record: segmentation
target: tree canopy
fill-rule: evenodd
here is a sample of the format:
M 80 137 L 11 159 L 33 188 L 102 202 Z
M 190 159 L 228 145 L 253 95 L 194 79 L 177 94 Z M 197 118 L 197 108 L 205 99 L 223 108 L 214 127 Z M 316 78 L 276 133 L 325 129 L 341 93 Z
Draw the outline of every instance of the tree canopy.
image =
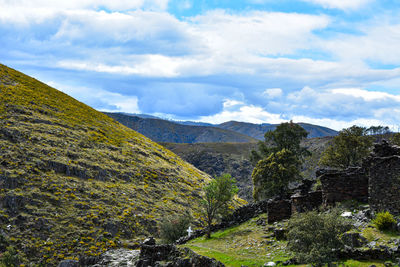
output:
M 253 184 L 253 198 L 257 201 L 278 195 L 287 194 L 289 182 L 297 180 L 300 176 L 300 168 L 304 157 L 311 154 L 307 149 L 301 146 L 301 140 L 307 137 L 308 133 L 301 126 L 290 121 L 290 122 L 280 124 L 274 131 L 270 131 L 265 134 L 265 141 L 259 143 L 259 151 L 252 151 L 251 159 L 255 166 L 252 174 Z
M 338 135 L 334 137 L 330 146 L 324 151 L 320 160 L 320 165 L 343 169 L 350 167 L 359 166 L 362 162 L 363 158 L 367 157 L 370 152 L 372 145 L 372 137 L 367 135 L 367 129 L 363 127 L 355 126 L 341 130 Z
M 300 159 L 306 156 L 310 155 L 310 152 L 305 148 L 300 145 L 302 140 L 307 137 L 308 133 L 306 130 L 299 125 L 294 123 L 292 121 L 280 124 L 274 131 L 269 131 L 264 134 L 265 141 L 260 141 L 258 145 L 259 151 L 252 150 L 251 155 L 251 160 L 255 166 L 262 158 L 268 157 L 271 154 L 285 149 L 290 151 Z
M 278 195 L 285 195 L 287 191 L 289 182 L 297 180 L 299 176 L 299 168 L 300 162 L 293 152 L 287 149 L 281 149 L 283 150 L 271 154 L 266 158 L 259 161 L 253 171 L 252 176 L 254 188 L 253 193 L 253 198 L 257 201 Z
M 207 225 L 207 237 L 209 238 L 211 234 L 211 225 L 218 215 L 222 213 L 226 210 L 229 203 L 233 198 L 236 193 L 238 192 L 238 188 L 236 186 L 236 181 L 232 178 L 230 174 L 225 174 L 215 178 L 209 184 L 204 187 L 204 191 L 205 195 L 203 200 L 204 214 Z

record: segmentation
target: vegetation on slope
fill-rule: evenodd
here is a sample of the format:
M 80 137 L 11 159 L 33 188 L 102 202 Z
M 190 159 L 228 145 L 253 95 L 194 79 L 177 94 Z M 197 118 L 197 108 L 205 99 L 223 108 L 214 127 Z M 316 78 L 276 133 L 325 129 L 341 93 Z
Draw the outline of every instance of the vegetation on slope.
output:
M 223 175 L 225 173 L 231 174 L 237 181 L 237 185 L 239 189 L 238 196 L 250 202 L 254 199 L 252 195 L 253 189 L 253 185 L 251 175 L 253 170 L 253 166 L 250 161 L 250 155 L 251 151 L 257 149 L 257 143 L 204 143 L 188 144 L 162 143 L 161 144 L 181 157 L 188 162 L 192 164 L 197 168 L 209 174 L 214 177 Z M 333 137 L 322 137 L 305 139 L 300 144 L 311 152 L 311 156 L 305 158 L 301 171 L 304 178 L 311 179 L 315 179 L 315 171 L 317 168 L 321 153 L 325 150 L 332 138 Z
M 54 265 L 62 259 L 74 258 L 80 255 L 95 256 L 110 248 L 121 245 L 125 239 L 130 239 L 156 230 L 156 219 L 168 214 L 190 210 L 197 216 L 202 185 L 211 178 L 166 149 L 132 130 L 116 122 L 109 117 L 34 79 L 0 64 L 0 214 L 1 230 L 8 241 L 27 260 Z
M 264 140 L 264 134 L 269 131 L 274 131 L 279 124 L 257 124 L 241 122 L 234 121 L 230 121 L 217 125 L 217 127 L 241 133 L 250 136 L 259 140 Z M 297 123 L 308 132 L 308 138 L 322 137 L 329 136 L 334 136 L 338 133 L 334 130 L 330 129 L 326 127 L 315 125 L 304 123 Z
M 274 233 L 276 230 L 287 229 L 289 221 L 286 220 L 272 224 L 267 224 L 267 215 L 263 214 L 240 225 L 232 227 L 212 233 L 211 238 L 201 237 L 190 241 L 182 246 L 190 248 L 198 254 L 214 258 L 223 263 L 228 267 L 239 267 L 244 266 L 254 267 L 263 266 L 269 262 L 273 262 L 278 263 L 287 261 L 296 255 L 288 249 L 288 241 L 284 239 L 276 238 Z M 360 233 L 367 239 L 367 242 L 374 242 L 376 248 L 380 248 L 381 246 L 394 247 L 396 242 L 400 237 L 398 233 L 388 232 L 381 232 L 369 224 L 364 228 L 360 229 Z M 366 260 L 362 261 L 351 259 L 341 259 L 339 266 L 360 267 L 367 267 L 373 265 L 379 267 L 390 266 L 394 266 L 393 262 L 382 260 Z M 301 263 L 303 264 L 290 264 L 286 266 L 309 266 L 309 264 Z M 351 230 L 347 233 L 352 233 L 355 231 Z M 368 243 L 364 249 L 368 249 Z
M 216 142 L 237 142 L 242 143 L 253 142 L 257 142 L 257 140 L 249 136 L 236 132 L 209 126 L 199 126 L 185 125 L 165 120 L 153 118 L 143 118 L 136 116 L 117 113 L 104 113 L 128 127 L 136 131 L 157 142 L 189 143 Z

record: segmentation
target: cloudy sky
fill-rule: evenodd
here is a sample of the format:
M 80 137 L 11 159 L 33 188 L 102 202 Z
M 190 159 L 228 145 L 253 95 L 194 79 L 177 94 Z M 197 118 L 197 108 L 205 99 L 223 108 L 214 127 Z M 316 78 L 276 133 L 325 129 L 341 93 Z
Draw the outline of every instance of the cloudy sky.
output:
M 338 130 L 352 125 L 388 125 L 397 130 L 400 125 L 400 4 L 397 0 L 150 0 L 0 0 L 0 62 L 33 76 L 99 110 L 151 114 L 166 118 L 218 123 L 230 120 L 276 123 L 292 119 L 297 122 L 307 122 L 327 126 Z

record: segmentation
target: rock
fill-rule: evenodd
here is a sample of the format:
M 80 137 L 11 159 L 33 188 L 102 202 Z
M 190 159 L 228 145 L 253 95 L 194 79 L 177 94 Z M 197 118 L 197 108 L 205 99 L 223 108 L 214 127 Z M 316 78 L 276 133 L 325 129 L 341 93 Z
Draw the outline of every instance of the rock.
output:
M 361 233 L 351 232 L 350 233 L 346 232 L 348 233 L 343 234 L 342 239 L 345 245 L 349 246 L 352 248 L 357 247 L 361 247 L 367 244 L 367 239 L 360 234 Z
M 282 263 L 283 266 L 292 265 L 298 264 L 297 263 L 297 261 L 293 258 L 291 259 L 290 259 Z
M 341 215 L 341 217 L 347 218 L 351 218 L 352 216 L 352 212 L 343 212 Z
M 264 266 L 265 267 L 269 267 L 276 266 L 276 263 L 274 262 L 267 262 L 269 263 L 265 263 Z
M 65 260 L 61 261 L 58 265 L 58 267 L 79 267 L 79 262 L 75 260 Z
M 128 266 L 135 266 L 136 262 L 139 258 L 140 252 L 139 250 L 121 249 L 117 249 L 113 250 L 110 250 L 106 252 L 102 255 L 102 260 L 97 264 L 92 267 L 101 267 L 105 266 L 109 267 Z
M 280 228 L 278 228 L 274 230 L 274 235 L 277 241 L 278 240 L 285 240 L 286 238 L 286 229 Z
M 140 256 L 136 266 L 141 267 L 157 266 L 162 267 L 168 266 L 191 267 L 225 267 L 222 263 L 214 259 L 199 255 L 187 248 L 178 248 L 174 245 L 142 245 L 141 247 Z
M 145 239 L 142 244 L 146 245 L 150 245 L 152 246 L 156 245 L 156 241 L 155 241 L 154 237 L 150 237 L 146 239 Z
M 119 232 L 120 228 L 119 224 L 118 223 L 111 220 L 107 220 L 103 227 L 105 231 L 106 232 L 110 233 L 113 237 Z
M 385 262 L 384 265 L 386 267 L 391 267 L 396 266 L 391 262 Z

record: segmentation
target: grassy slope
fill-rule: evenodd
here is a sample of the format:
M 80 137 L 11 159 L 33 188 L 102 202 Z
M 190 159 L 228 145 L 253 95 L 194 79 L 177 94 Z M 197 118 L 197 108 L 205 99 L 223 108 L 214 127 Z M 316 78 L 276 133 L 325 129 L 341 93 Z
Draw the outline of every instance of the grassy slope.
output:
M 138 133 L 118 123 L 109 117 L 38 81 L 0 64 L 0 184 L 0 214 L 1 230 L 5 232 L 7 237 L 27 259 L 54 264 L 62 259 L 75 257 L 80 254 L 97 255 L 106 249 L 119 245 L 118 241 L 135 237 L 155 229 L 156 219 L 171 213 L 179 213 L 186 209 L 193 209 L 193 214 L 197 214 L 199 195 L 203 184 L 209 180 L 209 176 L 185 162 L 171 152 Z M 11 230 L 4 229 L 9 223 Z
M 193 240 L 182 246 L 189 247 L 198 254 L 214 258 L 222 262 L 227 266 L 237 267 L 244 266 L 255 267 L 262 266 L 266 263 L 272 261 L 286 261 L 292 257 L 291 253 L 286 250 L 287 241 L 278 241 L 272 236 L 272 232 L 267 228 L 272 227 L 285 227 L 288 222 L 283 222 L 273 225 L 263 225 L 258 222 L 267 221 L 265 213 L 243 224 L 213 233 L 210 239 L 206 239 L 202 237 Z M 372 240 L 381 240 L 379 244 L 383 244 L 387 245 L 388 241 L 398 236 L 393 237 L 389 234 L 382 233 L 372 228 L 367 228 Z M 355 266 L 364 267 L 370 266 L 373 264 L 378 267 L 384 266 L 384 261 L 368 261 L 346 260 L 343 266 L 357 267 Z M 309 266 L 307 265 L 295 265 L 298 266 Z

